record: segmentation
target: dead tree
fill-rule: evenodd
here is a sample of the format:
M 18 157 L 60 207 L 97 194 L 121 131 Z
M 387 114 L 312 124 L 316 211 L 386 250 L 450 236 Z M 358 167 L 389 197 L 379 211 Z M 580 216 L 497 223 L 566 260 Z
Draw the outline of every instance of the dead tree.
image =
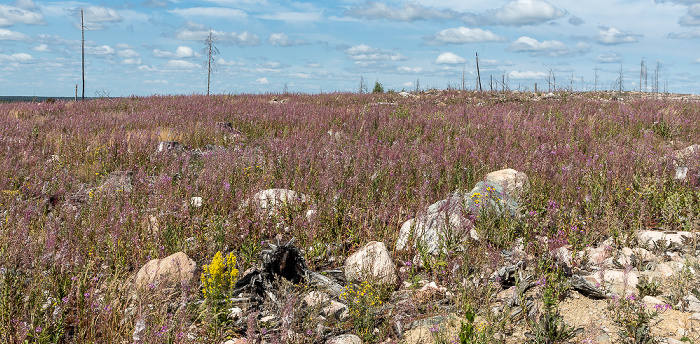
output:
M 208 37 L 205 40 L 205 44 L 204 53 L 207 57 L 205 63 L 207 70 L 207 97 L 210 93 L 210 81 L 212 72 L 216 67 L 216 63 L 214 60 L 214 56 L 219 54 L 219 49 L 215 45 L 216 41 L 217 41 L 210 28 Z

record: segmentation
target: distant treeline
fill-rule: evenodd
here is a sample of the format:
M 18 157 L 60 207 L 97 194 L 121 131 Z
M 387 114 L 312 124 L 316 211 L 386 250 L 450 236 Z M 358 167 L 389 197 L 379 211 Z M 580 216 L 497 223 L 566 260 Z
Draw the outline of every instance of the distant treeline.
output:
M 41 102 L 55 100 L 55 101 L 62 100 L 60 101 L 74 100 L 74 97 L 56 97 L 34 96 L 0 96 L 0 102 Z M 93 99 L 91 98 L 86 98 L 87 99 Z

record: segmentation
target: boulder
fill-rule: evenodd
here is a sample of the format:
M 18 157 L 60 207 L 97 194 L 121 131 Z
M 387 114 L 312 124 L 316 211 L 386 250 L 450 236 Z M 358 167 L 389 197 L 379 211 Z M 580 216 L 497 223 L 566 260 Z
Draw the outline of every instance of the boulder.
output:
M 373 283 L 386 284 L 392 284 L 396 283 L 396 277 L 395 266 L 389 253 L 384 243 L 373 241 L 367 244 L 359 250 L 348 257 L 345 263 L 345 276 L 348 281 L 368 281 Z
M 479 241 L 479 237 L 471 221 L 458 213 L 449 214 L 445 212 L 437 212 L 406 221 L 401 227 L 396 245 L 396 250 L 401 250 L 406 249 L 410 238 L 414 239 L 414 247 L 418 246 L 423 248 L 428 254 L 435 254 L 439 253 L 444 244 L 441 240 L 445 240 L 455 242 L 460 244 L 471 238 Z
M 133 175 L 133 171 L 117 171 L 110 173 L 103 183 L 99 186 L 99 190 L 109 193 L 122 192 L 131 192 L 133 188 L 132 183 Z
M 504 191 L 513 197 L 520 199 L 529 191 L 530 186 L 529 179 L 525 173 L 517 171 L 513 169 L 503 169 L 486 174 L 485 180 L 487 183 L 500 185 Z
M 465 210 L 475 215 L 490 214 L 500 216 L 504 215 L 517 216 L 519 213 L 519 206 L 515 198 L 508 194 L 500 184 L 479 181 L 471 191 L 464 196 Z
M 700 145 L 694 144 L 683 149 L 674 151 L 671 156 L 674 166 L 694 166 L 698 165 L 698 157 L 700 157 Z
M 309 202 L 309 197 L 303 194 L 287 189 L 269 189 L 260 191 L 253 195 L 251 200 L 252 204 L 249 202 L 244 202 L 243 206 L 247 206 L 249 205 L 256 206 L 263 210 L 266 210 L 271 213 L 275 213 L 281 208 L 285 206 L 297 205 L 307 203 Z
M 648 231 L 643 231 L 638 234 L 639 241 L 641 245 L 650 247 L 652 248 L 659 245 L 663 245 L 668 246 L 672 244 L 680 245 L 684 245 L 684 239 L 693 239 L 693 233 L 685 231 L 658 231 L 646 230 Z
M 189 284 L 193 281 L 196 268 L 196 263 L 183 252 L 178 252 L 162 259 L 153 259 L 143 266 L 137 273 L 134 286 L 138 289 L 145 288 L 151 288 L 172 287 Z
M 605 270 L 603 276 L 598 272 L 592 274 L 584 277 L 584 279 L 593 285 L 601 289 L 604 285 L 606 291 L 608 290 L 614 294 L 619 296 L 626 295 L 637 294 L 636 286 L 637 286 L 639 276 L 637 272 L 633 271 L 624 271 L 622 270 L 612 269 L 610 270 Z
M 362 344 L 362 340 L 357 336 L 352 334 L 343 334 L 345 335 L 341 335 L 330 338 L 326 341 L 326 344 Z
M 179 152 L 184 150 L 184 148 L 179 142 L 175 141 L 160 141 L 158 145 L 157 151 L 158 153 L 171 152 Z

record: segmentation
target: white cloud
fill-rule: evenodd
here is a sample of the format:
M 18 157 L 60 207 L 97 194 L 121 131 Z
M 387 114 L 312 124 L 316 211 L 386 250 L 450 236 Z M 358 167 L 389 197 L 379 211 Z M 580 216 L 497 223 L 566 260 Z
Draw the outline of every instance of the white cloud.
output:
M 264 78 L 259 78 L 255 80 L 256 81 L 252 83 L 254 84 L 263 85 L 271 84 L 270 83 L 267 79 L 268 78 L 262 77 Z
M 212 33 L 215 43 L 232 44 L 240 46 L 256 46 L 260 44 L 260 40 L 259 37 L 246 31 L 242 32 L 225 32 L 212 30 Z M 210 33 L 208 29 L 202 25 L 189 21 L 187 21 L 184 28 L 180 29 L 175 33 L 175 37 L 181 40 L 202 42 L 208 37 Z
M 631 43 L 638 42 L 643 35 L 620 30 L 612 27 L 601 26 L 596 36 L 596 39 L 598 43 L 606 45 L 611 45 L 627 43 Z
M 667 38 L 676 39 L 691 39 L 700 38 L 700 30 L 694 30 L 689 32 L 675 33 L 670 33 L 666 35 Z
M 24 53 L 15 53 L 17 54 L 7 55 L 0 54 L 0 62 L 15 62 L 19 63 L 24 62 L 28 62 L 33 60 L 33 58 L 31 55 Z
M 406 60 L 406 57 L 401 54 L 392 52 L 386 50 L 374 48 L 364 44 L 360 44 L 351 47 L 344 50 L 348 58 L 355 61 L 395 61 Z
M 510 45 L 509 50 L 517 52 L 529 52 L 533 54 L 539 54 L 543 53 L 546 54 L 560 52 L 564 52 L 568 49 L 565 44 L 559 41 L 553 40 L 543 41 L 541 42 L 533 38 L 526 36 L 522 36 Z
M 438 64 L 462 64 L 466 63 L 466 59 L 451 52 L 445 52 L 443 53 L 442 53 L 436 58 L 435 63 Z
M 85 50 L 86 54 L 102 56 L 111 55 L 115 53 L 114 49 L 108 45 L 101 45 L 103 46 L 91 47 L 86 47 Z
M 193 49 L 187 46 L 179 46 L 175 52 L 166 51 L 157 49 L 153 50 L 153 55 L 160 58 L 173 59 L 184 59 L 193 58 L 197 56 Z
M 511 71 L 511 72 L 507 74 L 510 79 L 545 79 L 547 76 L 547 74 L 543 72 L 525 71 Z
M 89 30 L 102 30 L 106 28 L 105 23 L 116 23 L 124 20 L 122 16 L 114 9 L 100 6 L 90 6 L 83 10 L 84 25 Z M 76 22 L 74 26 L 80 29 L 80 22 Z M 80 13 L 78 10 L 77 14 L 79 18 Z
M 469 43 L 492 42 L 498 42 L 507 41 L 507 39 L 490 31 L 477 28 L 458 27 L 456 28 L 452 28 L 439 31 L 434 36 L 426 37 L 430 44 L 460 44 Z
M 42 13 L 34 11 L 37 7 L 30 1 L 17 1 L 16 6 L 4 5 L 0 5 L 0 26 L 11 26 L 18 23 L 29 25 L 46 25 Z
M 40 44 L 37 46 L 32 48 L 33 51 L 42 52 L 51 52 L 51 50 L 48 46 L 47 44 Z
M 493 59 L 479 59 L 479 65 L 487 68 L 491 67 L 506 66 L 512 66 L 516 64 L 512 61 L 508 60 L 501 61 Z
M 141 4 L 146 7 L 153 7 L 155 8 L 162 7 L 160 8 L 168 6 L 167 5 L 167 0 L 161 0 L 163 1 L 157 0 L 145 0 L 147 1 L 143 1 Z
M 166 84 L 170 83 L 166 80 L 162 80 L 157 79 L 153 80 L 144 80 L 143 83 L 148 84 Z
M 320 68 L 323 66 L 319 63 L 315 62 L 308 62 L 306 65 L 307 67 L 312 68 Z
M 700 58 L 698 58 L 692 61 L 694 62 L 691 63 L 696 64 L 700 64 Z
M 600 54 L 596 57 L 595 61 L 599 63 L 617 63 L 622 62 L 622 60 L 621 56 L 616 53 L 612 52 L 608 52 L 606 53 Z
M 129 58 L 122 60 L 122 64 L 129 65 L 140 65 L 141 63 L 141 59 L 137 58 Z
M 137 69 L 143 71 L 154 71 L 158 70 L 158 68 L 153 66 L 143 65 L 142 65 L 137 68 Z
M 301 45 L 308 44 L 304 41 L 299 39 L 295 40 L 291 40 L 285 33 L 273 33 L 268 36 L 267 42 L 272 46 L 276 46 L 287 47 L 297 45 Z
M 362 6 L 355 6 L 346 11 L 345 15 L 358 18 L 379 19 L 386 19 L 398 21 L 412 22 L 418 20 L 434 20 L 453 19 L 459 17 L 461 13 L 450 10 L 440 10 L 422 5 L 417 2 L 409 2 L 404 4 L 402 8 L 394 7 L 375 1 L 369 1 Z
M 683 26 L 700 26 L 700 3 L 696 3 L 688 7 L 688 11 L 686 15 L 682 16 L 679 20 L 679 24 Z
M 323 20 L 323 16 L 321 12 L 281 12 L 272 14 L 259 15 L 258 18 L 269 20 L 278 20 L 288 22 L 311 22 Z
M 228 61 L 222 58 L 218 58 L 215 62 L 219 65 L 226 66 L 243 66 L 247 65 L 243 62 L 229 61 Z
M 566 15 L 567 13 L 555 7 L 548 2 L 539 0 L 517 0 L 503 6 L 494 13 L 495 18 L 503 25 L 509 25 L 518 26 L 539 24 L 560 18 Z
M 28 36 L 22 33 L 16 31 L 12 31 L 7 29 L 1 29 L 0 27 L 0 40 L 24 41 L 29 40 Z
M 180 70 L 195 69 L 200 67 L 200 66 L 191 62 L 183 60 L 172 60 L 167 62 L 167 63 L 163 65 L 163 68 L 167 69 Z
M 223 7 L 194 7 L 190 8 L 168 10 L 168 12 L 176 14 L 185 17 L 214 17 L 230 19 L 240 19 L 245 18 L 249 15 L 247 13 L 241 10 Z
M 126 49 L 122 50 L 117 53 L 119 57 L 130 59 L 133 58 L 138 57 L 141 55 L 139 53 L 132 49 Z
M 423 70 L 423 68 L 419 67 L 407 67 L 403 66 L 397 68 L 397 72 L 402 73 L 410 74 L 414 74 L 421 73 Z

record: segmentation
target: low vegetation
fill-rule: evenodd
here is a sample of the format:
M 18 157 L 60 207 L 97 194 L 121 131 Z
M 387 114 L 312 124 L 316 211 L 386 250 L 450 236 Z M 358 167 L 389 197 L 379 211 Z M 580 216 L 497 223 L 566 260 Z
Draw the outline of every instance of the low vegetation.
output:
M 372 94 L 285 94 L 286 100 L 270 102 L 274 95 L 159 96 L 93 100 L 82 102 L 0 103 L 0 338 L 3 343 L 63 343 L 130 342 L 137 339 L 150 343 L 219 343 L 235 337 L 282 342 L 324 342 L 326 337 L 317 331 L 318 320 L 301 311 L 300 291 L 290 284 L 279 309 L 268 310 L 286 320 L 274 326 L 249 318 L 246 330 L 235 327 L 227 302 L 236 280 L 256 262 L 268 243 L 295 238 L 312 271 L 342 267 L 344 258 L 371 240 L 384 242 L 392 252 L 402 223 L 457 189 L 469 190 L 489 172 L 509 167 L 527 173 L 531 186 L 521 203 L 523 217 L 471 217 L 481 240 L 458 243 L 432 257 L 415 248 L 393 252 L 393 259 L 401 269 L 395 290 L 424 280 L 435 281 L 451 293 L 455 312 L 464 319 L 455 340 L 464 343 L 488 343 L 507 331 L 511 320 L 493 315 L 489 307 L 499 290 L 487 278 L 499 266 L 499 253 L 522 243 L 541 281 L 547 302 L 543 317 L 518 323 L 531 333 L 530 343 L 568 342 L 583 332 L 563 322 L 557 304 L 571 291 L 565 277 L 568 272 L 554 262 L 550 252 L 567 245 L 575 254 L 612 237 L 612 252 L 630 244 L 636 230 L 657 228 L 697 232 L 700 219 L 700 181 L 695 167 L 684 180 L 676 180 L 672 152 L 700 142 L 700 106 L 693 102 L 623 97 L 609 93 L 561 94 L 542 98 L 530 94 L 439 91 L 412 95 L 385 93 L 378 82 Z M 345 289 L 351 315 L 335 327 L 336 333 L 355 333 L 368 343 L 397 339 L 392 323 L 382 312 L 394 292 L 365 283 Z M 182 251 L 197 263 L 196 285 L 164 294 L 156 288 L 133 289 L 134 274 L 148 261 Z M 624 343 L 653 343 L 646 329 L 663 310 L 644 309 L 634 297 L 611 301 Z M 273 188 L 291 189 L 309 196 L 312 201 L 297 208 L 289 207 L 272 219 L 253 212 L 244 203 L 256 192 Z M 692 276 L 668 288 L 678 291 L 676 302 L 692 290 Z M 178 141 L 183 151 L 156 152 L 160 141 Z M 416 314 L 437 314 L 428 301 L 413 309 Z M 117 171 L 130 171 L 128 184 L 112 182 Z M 659 286 L 644 284 L 644 293 L 651 296 Z M 313 220 L 305 214 L 314 209 Z

